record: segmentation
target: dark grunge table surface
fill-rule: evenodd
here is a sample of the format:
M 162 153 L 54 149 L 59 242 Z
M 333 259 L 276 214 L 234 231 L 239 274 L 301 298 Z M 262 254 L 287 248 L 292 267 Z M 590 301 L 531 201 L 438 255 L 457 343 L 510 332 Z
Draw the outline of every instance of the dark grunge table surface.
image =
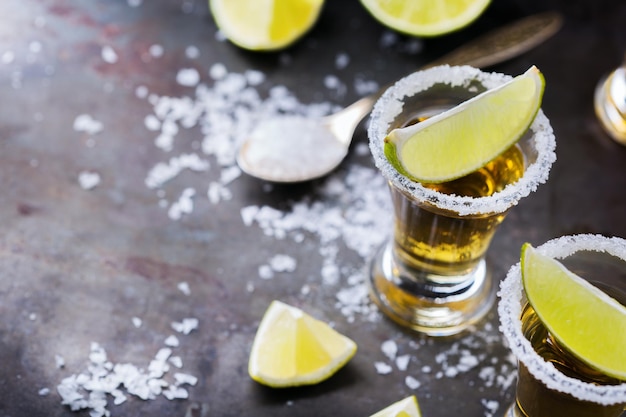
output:
M 131 395 L 119 406 L 108 396 L 111 416 L 366 416 L 412 393 L 418 396 L 424 417 L 500 415 L 513 398 L 515 365 L 499 335 L 495 309 L 480 326 L 454 338 L 434 339 L 406 332 L 379 316 L 364 294 L 368 257 L 388 232 L 388 196 L 367 152 L 364 125 L 358 129 L 349 157 L 331 176 L 305 184 L 278 187 L 240 174 L 232 164 L 233 139 L 226 132 L 244 132 L 261 110 L 278 104 L 306 112 L 332 105 L 345 105 L 373 89 L 407 73 L 498 25 L 541 11 L 558 9 L 565 17 L 563 29 L 541 47 L 491 69 L 516 76 L 535 63 L 548 81 L 543 107 L 557 135 L 557 158 L 548 182 L 513 209 L 497 233 L 488 256 L 495 275 L 501 277 L 518 258 L 523 241 L 539 244 L 555 236 L 584 232 L 626 237 L 626 149 L 607 138 L 593 114 L 592 96 L 597 80 L 620 63 L 626 50 L 626 3 L 615 1 L 495 1 L 475 23 L 460 32 L 434 39 L 416 39 L 397 35 L 375 22 L 356 1 L 328 0 L 316 28 L 293 47 L 277 53 L 251 53 L 236 48 L 219 35 L 204 0 L 89 1 L 67 0 L 2 0 L 0 10 L 0 417 L 20 417 L 89 415 L 87 411 L 71 412 L 56 391 L 62 379 L 88 372 L 92 345 L 104 350 L 111 364 L 131 364 L 145 373 L 161 348 L 172 350 L 162 379 L 172 382 L 176 372 L 197 377 L 195 384 L 181 384 L 189 398 L 168 400 L 163 394 L 146 401 Z M 292 304 L 327 322 L 357 342 L 360 350 L 350 363 L 329 380 L 314 386 L 282 390 L 267 389 L 248 379 L 247 358 L 259 320 L 273 298 Z

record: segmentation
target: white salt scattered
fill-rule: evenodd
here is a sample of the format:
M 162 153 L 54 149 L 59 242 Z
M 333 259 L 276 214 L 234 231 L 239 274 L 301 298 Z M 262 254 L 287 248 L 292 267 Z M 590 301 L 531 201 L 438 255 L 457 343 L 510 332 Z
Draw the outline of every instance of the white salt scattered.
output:
M 209 162 L 200 158 L 197 154 L 183 154 L 176 157 L 171 157 L 167 164 L 162 162 L 154 166 L 148 174 L 145 183 L 149 188 L 158 188 L 185 170 L 189 170 L 199 172 L 208 170 L 210 166 Z
M 411 355 L 407 354 L 399 356 L 398 356 L 395 361 L 396 363 L 396 367 L 401 371 L 406 371 L 410 362 L 411 358 Z
M 491 417 L 495 416 L 497 411 L 499 407 L 499 402 L 494 400 L 482 399 L 481 400 L 482 405 L 486 408 L 485 417 Z
M 38 391 L 38 395 L 41 396 L 45 396 L 49 395 L 50 391 L 50 389 L 46 387 L 43 388 L 42 388 Z
M 274 272 L 270 266 L 268 265 L 260 265 L 258 269 L 258 273 L 260 278 L 265 279 L 270 279 L 274 277 Z
M 101 52 L 101 56 L 104 61 L 111 64 L 116 63 L 118 60 L 118 55 L 115 51 L 111 46 L 106 45 L 102 47 Z
M 417 379 L 410 375 L 405 377 L 405 383 L 409 389 L 415 390 L 418 389 L 421 385 L 421 384 Z
M 219 80 L 225 78 L 227 74 L 228 73 L 226 68 L 223 64 L 219 63 L 217 63 L 212 65 L 209 71 L 209 74 L 211 78 L 215 80 Z
M 381 345 L 381 349 L 384 355 L 390 359 L 390 360 L 394 360 L 396 357 L 398 351 L 398 347 L 396 342 L 393 340 L 385 340 Z
M 144 124 L 147 129 L 153 131 L 158 131 L 161 127 L 161 122 L 155 115 L 151 114 L 147 116 L 146 116 L 144 120 Z
M 199 322 L 197 318 L 185 318 L 180 322 L 173 322 L 172 327 L 176 332 L 182 333 L 186 335 L 192 331 L 197 329 Z
M 179 346 L 179 340 L 175 335 L 171 335 L 167 337 L 164 342 L 165 345 L 171 347 L 175 347 Z
M 187 390 L 181 387 L 174 386 L 170 386 L 164 390 L 162 394 L 165 397 L 169 400 L 180 399 L 186 399 L 188 398 L 188 394 Z
M 13 62 L 15 58 L 15 55 L 13 51 L 12 51 L 9 50 L 2 53 L 1 60 L 3 64 L 9 64 Z
M 384 375 L 388 374 L 392 372 L 392 367 L 388 364 L 383 362 L 377 361 L 375 363 L 374 361 L 374 366 L 378 374 Z
M 185 53 L 186 57 L 190 59 L 195 59 L 199 57 L 200 53 L 199 49 L 195 46 L 191 45 L 187 47 L 186 46 Z
M 29 317 L 29 320 L 34 321 L 37 319 L 37 314 L 35 313 L 30 313 L 28 317 Z
M 175 373 L 174 376 L 177 385 L 187 384 L 192 386 L 197 384 L 198 378 L 194 376 L 189 374 L 181 373 Z
M 346 68 L 350 62 L 350 58 L 348 54 L 346 53 L 338 53 L 335 59 L 335 67 L 340 70 Z
M 57 369 L 60 369 L 64 367 L 65 365 L 65 361 L 63 357 L 59 355 L 55 355 L 55 365 Z
M 103 123 L 95 119 L 89 114 L 79 114 L 75 119 L 73 123 L 73 130 L 80 132 L 85 132 L 91 135 L 97 134 L 103 130 Z
M 193 198 L 196 192 L 193 188 L 185 188 L 181 194 L 178 200 L 171 205 L 168 211 L 168 215 L 170 219 L 174 220 L 178 220 L 185 214 L 190 214 L 193 210 Z
M 183 362 L 181 357 L 179 356 L 171 356 L 168 360 L 172 365 L 179 369 L 183 367 Z
M 101 180 L 100 175 L 96 172 L 87 171 L 83 171 L 79 173 L 78 182 L 81 188 L 85 190 L 90 190 L 94 188 L 100 184 Z
M 273 270 L 277 272 L 293 272 L 296 268 L 296 260 L 292 257 L 288 255 L 282 254 L 278 254 L 273 256 L 270 260 L 270 265 Z
M 132 324 L 133 324 L 135 328 L 140 328 L 142 324 L 142 320 L 138 317 L 133 317 L 132 320 Z
M 176 80 L 180 85 L 187 86 L 195 86 L 199 83 L 200 79 L 200 75 L 195 68 L 187 68 L 185 69 L 180 69 L 177 74 Z
M 189 284 L 186 282 L 179 282 L 177 285 L 178 290 L 180 291 L 187 296 L 191 294 L 191 292 Z
M 156 58 L 163 56 L 164 52 L 164 49 L 162 45 L 158 44 L 154 44 L 149 47 L 149 51 L 150 55 Z

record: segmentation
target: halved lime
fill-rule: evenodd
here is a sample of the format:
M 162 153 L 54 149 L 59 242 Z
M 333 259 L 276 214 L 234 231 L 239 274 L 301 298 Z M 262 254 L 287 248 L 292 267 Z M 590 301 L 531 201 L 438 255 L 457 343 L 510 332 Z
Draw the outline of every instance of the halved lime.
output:
M 284 48 L 294 43 L 313 27 L 317 20 L 325 0 L 209 0 L 210 9 L 217 25 L 227 38 L 235 44 L 245 49 L 254 50 L 276 50 Z
M 392 404 L 376 413 L 369 417 L 420 417 L 421 415 L 417 399 L 414 395 L 405 398 Z
M 566 349 L 591 367 L 611 376 L 626 381 L 626 307 L 584 279 L 570 271 L 560 262 L 537 252 L 530 244 L 526 243 L 522 248 L 521 264 L 523 285 L 529 302 L 542 322 L 557 341 Z
M 392 130 L 385 139 L 384 151 L 391 164 L 402 174 L 417 182 L 430 183 L 440 183 L 459 178 L 479 169 L 518 141 L 529 128 L 540 108 L 545 84 L 543 74 L 533 65 L 527 72 L 495 88 L 486 91 L 446 111 L 413 125 Z
M 411 35 L 426 37 L 445 34 L 461 28 L 469 24 L 482 14 L 491 0 L 416 0 L 409 1 L 403 0 L 361 0 L 361 2 L 374 18 L 392 29 Z
M 273 301 L 265 312 L 254 339 L 249 360 L 249 374 L 256 382 L 273 387 L 286 387 L 319 383 L 328 378 L 348 362 L 356 354 L 357 346 L 352 340 L 336 331 L 326 323 L 316 319 L 297 308 L 278 301 Z

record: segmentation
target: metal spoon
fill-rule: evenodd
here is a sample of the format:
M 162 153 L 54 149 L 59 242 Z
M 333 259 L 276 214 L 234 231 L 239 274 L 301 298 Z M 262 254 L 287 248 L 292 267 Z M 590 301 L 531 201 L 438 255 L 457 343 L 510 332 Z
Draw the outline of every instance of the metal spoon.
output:
M 594 106 L 596 114 L 602 125 L 606 131 L 614 140 L 623 145 L 626 145 L 626 55 L 622 65 L 600 80 L 596 88 L 594 96 Z
M 299 116 L 282 116 L 268 119 L 260 123 L 242 145 L 237 156 L 237 163 L 244 172 L 254 177 L 277 183 L 295 183 L 322 177 L 337 167 L 346 156 L 356 128 L 361 121 L 371 110 L 374 104 L 385 88 L 378 92 L 363 98 L 336 113 L 320 119 L 312 119 Z M 455 65 L 469 65 L 480 68 L 490 66 L 519 55 L 538 45 L 556 33 L 562 24 L 562 18 L 558 13 L 548 12 L 528 17 L 488 33 L 455 50 L 423 68 L 444 64 Z

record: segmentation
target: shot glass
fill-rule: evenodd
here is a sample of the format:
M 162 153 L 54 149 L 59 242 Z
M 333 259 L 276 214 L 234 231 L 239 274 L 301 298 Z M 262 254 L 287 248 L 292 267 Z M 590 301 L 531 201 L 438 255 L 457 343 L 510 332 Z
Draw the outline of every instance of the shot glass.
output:
M 515 402 L 506 412 L 505 417 L 619 417 L 626 408 L 626 383 L 618 381 L 590 368 L 562 347 L 552 337 L 526 301 L 522 285 L 520 263 L 512 266 L 500 287 L 498 309 L 502 331 L 508 344 L 518 361 L 518 375 Z M 547 242 L 537 248 L 539 252 L 559 260 L 570 270 L 592 283 L 626 306 L 626 240 L 595 235 L 574 235 L 561 237 Z M 611 323 L 599 322 L 597 326 L 611 326 Z
M 480 320 L 493 306 L 497 289 L 485 257 L 493 236 L 509 209 L 547 180 L 555 155 L 555 138 L 548 119 L 540 110 L 530 130 L 513 146 L 502 155 L 479 170 L 455 181 L 435 185 L 417 183 L 402 175 L 393 167 L 384 154 L 383 139 L 393 129 L 417 122 L 461 103 L 480 93 L 509 81 L 511 77 L 503 74 L 483 72 L 468 66 L 439 66 L 414 73 L 400 80 L 386 91 L 374 106 L 368 130 L 370 148 L 376 165 L 388 182 L 393 206 L 394 227 L 389 240 L 381 248 L 371 263 L 370 272 L 371 297 L 384 313 L 399 324 L 430 335 L 443 336 L 458 333 Z

